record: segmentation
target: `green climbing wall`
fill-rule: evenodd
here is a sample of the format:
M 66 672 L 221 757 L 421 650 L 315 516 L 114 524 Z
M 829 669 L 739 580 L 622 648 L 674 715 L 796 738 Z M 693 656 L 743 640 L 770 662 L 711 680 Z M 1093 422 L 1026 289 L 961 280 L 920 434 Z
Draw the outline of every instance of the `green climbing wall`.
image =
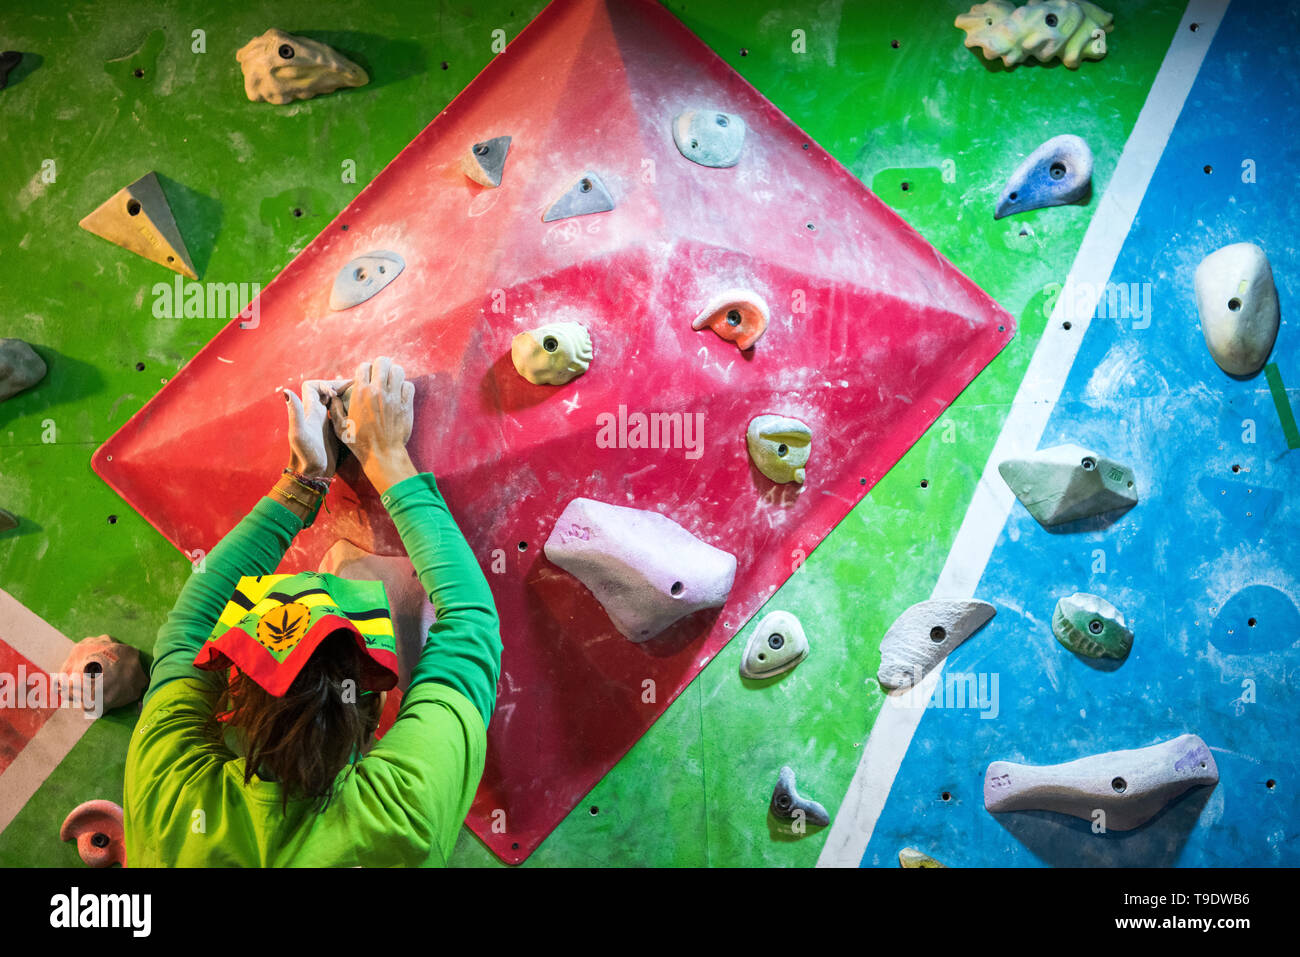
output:
M 0 535 L 0 586 L 74 640 L 105 632 L 148 651 L 190 564 L 90 472 L 89 456 L 225 324 L 225 318 L 157 318 L 151 288 L 172 275 L 77 228 L 80 217 L 147 170 L 157 169 L 202 280 L 267 284 L 493 56 L 494 30 L 513 39 L 543 3 L 391 1 L 359 11 L 351 2 L 142 5 L 112 0 L 91 5 L 53 1 L 0 14 L 0 47 L 26 53 L 0 97 L 4 149 L 0 150 L 0 334 L 29 340 L 51 368 L 41 385 L 0 405 L 0 505 L 21 516 L 20 528 Z M 837 810 L 883 697 L 874 680 L 879 639 L 900 607 L 928 597 L 1045 320 L 1048 284 L 1063 281 L 1097 202 L 992 221 L 992 204 L 1006 176 L 1041 140 L 1066 131 L 1085 136 L 1095 153 L 1094 198 L 1103 191 L 1184 8 L 1172 0 L 1132 2 L 1119 12 L 1106 59 L 1070 72 L 1058 63 L 1005 70 L 966 49 L 952 19 L 966 5 L 847 2 L 705 2 L 667 3 L 673 13 L 1020 320 L 1019 335 L 894 469 L 813 553 L 768 604 L 799 613 L 809 630 L 813 653 L 797 670 L 760 687 L 737 676 L 747 627 L 526 863 L 532 865 L 812 865 L 826 832 L 794 838 L 770 830 L 765 806 L 780 765 L 793 764 L 803 790 Z M 66 811 L 89 797 L 121 801 L 123 761 L 135 713 L 128 707 L 97 721 L 0 836 L 0 865 L 80 865 L 75 849 L 56 840 Z M 285 107 L 248 103 L 233 52 L 272 25 L 325 41 L 363 65 L 373 78 L 368 86 Z M 497 860 L 466 830 L 452 862 L 476 866 Z

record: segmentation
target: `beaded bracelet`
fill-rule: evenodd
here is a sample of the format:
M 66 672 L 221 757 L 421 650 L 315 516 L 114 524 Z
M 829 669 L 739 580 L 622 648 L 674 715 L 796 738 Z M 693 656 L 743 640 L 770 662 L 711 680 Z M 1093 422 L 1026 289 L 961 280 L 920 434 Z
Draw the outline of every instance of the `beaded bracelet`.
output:
M 325 495 L 329 489 L 332 479 L 307 477 L 302 473 L 290 468 L 285 468 L 282 473 L 301 485 L 321 495 Z

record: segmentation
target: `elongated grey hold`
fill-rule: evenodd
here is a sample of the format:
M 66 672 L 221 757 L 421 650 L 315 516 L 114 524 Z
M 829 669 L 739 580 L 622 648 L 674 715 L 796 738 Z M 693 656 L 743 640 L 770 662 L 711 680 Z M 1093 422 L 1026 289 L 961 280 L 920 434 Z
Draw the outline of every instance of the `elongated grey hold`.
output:
M 672 520 L 656 512 L 607 504 L 587 498 L 575 498 L 565 507 L 544 546 L 545 556 L 588 588 L 604 608 L 617 630 L 633 642 L 647 641 L 687 615 L 724 604 L 734 582 L 737 565 L 735 556 L 704 542 Z
M 790 671 L 803 661 L 809 653 L 809 644 L 799 619 L 791 613 L 784 611 L 774 611 L 764 617 L 748 640 L 743 654 L 740 670 L 741 676 L 752 679 L 765 679 Z
M 609 211 L 615 209 L 615 204 L 610 194 L 601 180 L 594 172 L 588 171 L 572 184 L 548 209 L 542 218 L 545 223 L 576 216 Z
M 1220 776 L 1212 754 L 1199 735 L 1188 734 L 1144 748 L 1098 754 L 1058 765 L 1034 766 L 998 761 L 989 764 L 984 781 L 985 809 L 995 813 L 1030 810 L 1048 810 L 1102 823 L 1109 830 L 1128 831 L 1140 826 L 1192 787 L 1217 784 Z
M 830 817 L 824 806 L 818 802 L 802 796 L 798 792 L 796 786 L 795 773 L 791 767 L 783 766 L 780 771 L 778 781 L 771 796 L 770 807 L 772 814 L 780 819 L 793 820 L 798 819 L 801 811 L 804 820 L 809 826 L 829 826 Z
M 1122 659 L 1130 653 L 1134 635 L 1121 612 L 1106 600 L 1095 595 L 1084 593 L 1075 593 L 1059 599 L 1054 610 L 1051 628 L 1058 641 L 1069 650 L 1088 657 Z
M 347 263 L 337 274 L 331 291 L 330 306 L 332 310 L 339 311 L 354 307 L 370 299 L 392 282 L 405 268 L 404 259 L 397 253 L 385 250 L 378 250 L 355 258 Z
M 483 186 L 490 188 L 498 187 L 502 180 L 505 165 L 512 138 L 508 136 L 499 136 L 472 145 L 462 157 L 462 169 L 466 176 Z
M 999 472 L 1016 496 L 1043 526 L 1048 528 L 1137 504 L 1138 496 L 1134 474 L 1130 468 L 1077 445 L 1068 444 L 1038 451 L 1026 458 L 1006 460 L 998 465 Z
M 892 624 L 881 642 L 881 661 L 877 677 L 882 686 L 891 689 L 907 688 L 917 683 L 942 660 L 994 616 L 995 608 L 989 603 L 972 599 L 931 599 L 915 604 L 904 611 Z
M 672 131 L 675 144 L 684 157 L 699 165 L 715 168 L 725 168 L 735 166 L 739 160 L 743 147 L 746 134 L 746 124 L 740 116 L 716 110 L 687 110 L 677 116 L 673 122 Z
M 17 527 L 19 522 L 16 516 L 4 509 L 0 508 L 0 531 L 6 531 Z
M 22 340 L 14 338 L 0 338 L 0 402 L 5 400 L 39 383 L 47 373 L 47 365 L 29 344 Z
M 1035 209 L 1078 202 L 1090 194 L 1093 157 L 1087 143 L 1078 136 L 1066 134 L 1051 138 L 1034 150 L 1012 174 L 996 205 L 994 219 Z
M 1264 250 L 1252 243 L 1238 243 L 1223 247 L 1206 256 L 1197 267 L 1194 279 L 1194 290 L 1204 339 L 1214 361 L 1228 374 L 1245 377 L 1253 376 L 1263 368 L 1274 346 L 1280 323 L 1279 301 L 1269 262 Z
M 907 869 L 922 868 L 946 868 L 946 866 L 934 858 L 912 847 L 902 848 L 898 854 L 900 867 Z

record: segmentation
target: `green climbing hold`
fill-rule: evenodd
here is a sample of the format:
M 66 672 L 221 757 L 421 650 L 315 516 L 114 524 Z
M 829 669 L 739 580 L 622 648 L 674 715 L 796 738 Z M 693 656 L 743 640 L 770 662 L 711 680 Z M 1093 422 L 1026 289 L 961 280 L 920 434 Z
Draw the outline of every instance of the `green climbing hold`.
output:
M 1053 633 L 1061 644 L 1075 653 L 1094 658 L 1124 659 L 1130 652 L 1133 640 L 1133 634 L 1123 616 L 1112 604 L 1097 596 L 1084 593 L 1076 593 L 1058 600 L 1052 620 Z

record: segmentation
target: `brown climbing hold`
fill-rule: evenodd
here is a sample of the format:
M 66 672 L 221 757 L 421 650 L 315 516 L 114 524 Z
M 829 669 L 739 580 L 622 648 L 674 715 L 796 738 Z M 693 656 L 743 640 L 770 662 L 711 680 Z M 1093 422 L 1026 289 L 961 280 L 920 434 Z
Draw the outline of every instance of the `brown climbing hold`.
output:
M 692 323 L 692 328 L 698 331 L 706 327 L 711 329 L 725 340 L 733 342 L 742 350 L 750 349 L 767 328 L 769 312 L 766 302 L 757 294 L 747 289 L 728 289 L 714 296 Z
M 138 180 L 120 190 L 79 222 L 82 228 L 127 250 L 166 267 L 191 279 L 197 278 L 191 259 L 155 172 L 149 172 Z
M 60 840 L 64 842 L 75 839 L 80 856 L 87 866 L 97 868 L 108 867 L 114 864 L 126 866 L 126 854 L 124 842 L 123 809 L 115 803 L 105 800 L 93 800 L 81 804 L 68 815 L 60 828 Z

